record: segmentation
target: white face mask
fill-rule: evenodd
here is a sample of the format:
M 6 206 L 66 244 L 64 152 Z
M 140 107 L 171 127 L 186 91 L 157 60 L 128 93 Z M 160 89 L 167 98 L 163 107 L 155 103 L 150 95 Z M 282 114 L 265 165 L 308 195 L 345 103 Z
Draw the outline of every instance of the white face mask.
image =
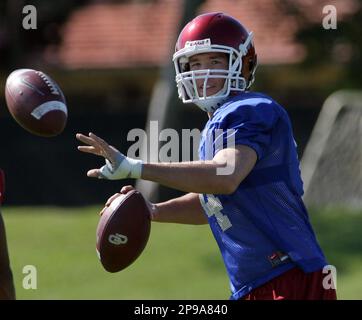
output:
M 209 112 L 214 112 L 228 97 L 231 91 L 244 91 L 248 88 L 246 80 L 242 77 L 242 58 L 246 53 L 248 47 L 252 40 L 252 33 L 250 33 L 248 38 L 240 48 L 239 52 L 235 49 L 231 47 L 218 45 L 211 45 L 209 39 L 197 41 L 192 41 L 192 43 L 186 43 L 185 47 L 175 53 L 173 57 L 176 73 L 176 81 L 180 98 L 185 103 L 194 103 L 204 111 Z M 192 55 L 211 52 L 224 53 L 228 55 L 229 59 L 228 66 L 228 70 L 214 69 L 207 69 L 182 72 L 182 68 L 188 61 Z M 213 78 L 226 79 L 223 88 L 218 92 L 208 96 L 206 92 L 208 80 Z M 203 92 L 198 92 L 196 80 L 204 79 Z

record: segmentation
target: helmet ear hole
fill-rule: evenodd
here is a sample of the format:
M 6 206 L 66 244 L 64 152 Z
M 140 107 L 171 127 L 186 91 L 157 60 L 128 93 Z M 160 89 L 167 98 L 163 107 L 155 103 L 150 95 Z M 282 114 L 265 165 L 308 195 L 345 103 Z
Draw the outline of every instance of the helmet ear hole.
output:
M 257 55 L 255 54 L 253 58 L 249 59 L 249 76 L 247 82 L 247 88 L 248 88 L 253 84 L 254 80 L 255 73 L 257 65 Z
M 253 70 L 254 66 L 255 65 L 253 60 L 251 59 L 249 59 L 248 68 L 249 66 L 248 70 L 249 68 L 249 72 L 251 72 Z
M 256 53 L 253 59 L 252 57 L 249 61 L 249 71 L 251 71 L 252 72 L 255 68 L 257 64 L 257 57 Z
M 186 72 L 190 71 L 190 64 L 188 63 L 184 63 L 186 64 L 182 64 L 182 69 L 181 67 L 182 72 Z

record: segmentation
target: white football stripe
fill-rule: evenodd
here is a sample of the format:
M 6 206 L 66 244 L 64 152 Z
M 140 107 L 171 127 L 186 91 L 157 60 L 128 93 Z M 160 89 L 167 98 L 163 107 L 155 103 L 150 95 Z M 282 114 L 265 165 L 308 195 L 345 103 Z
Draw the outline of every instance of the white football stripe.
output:
M 62 102 L 58 101 L 49 101 L 40 105 L 32 111 L 31 115 L 37 119 L 38 120 L 42 118 L 45 114 L 51 111 L 58 110 L 64 112 L 67 116 L 67 109 L 66 105 Z

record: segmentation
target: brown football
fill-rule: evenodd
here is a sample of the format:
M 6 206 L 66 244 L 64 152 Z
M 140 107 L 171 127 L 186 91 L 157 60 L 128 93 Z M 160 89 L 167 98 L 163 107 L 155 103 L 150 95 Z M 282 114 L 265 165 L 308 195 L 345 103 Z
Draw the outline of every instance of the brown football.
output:
M 142 194 L 136 190 L 132 190 L 126 194 L 120 194 L 120 196 L 113 200 L 109 207 L 103 213 L 99 221 L 97 229 L 97 236 L 96 247 L 98 256 L 104 268 L 109 272 L 117 272 L 123 270 L 134 262 L 140 255 L 143 251 L 148 241 L 151 226 L 150 213 Z
M 29 69 L 19 69 L 12 72 L 7 79 L 5 89 L 5 95 L 6 101 L 9 111 L 13 117 L 23 128 L 36 135 L 47 137 L 55 136 L 59 134 L 64 130 L 67 120 L 67 108 L 64 95 L 58 85 L 47 75 L 40 71 Z

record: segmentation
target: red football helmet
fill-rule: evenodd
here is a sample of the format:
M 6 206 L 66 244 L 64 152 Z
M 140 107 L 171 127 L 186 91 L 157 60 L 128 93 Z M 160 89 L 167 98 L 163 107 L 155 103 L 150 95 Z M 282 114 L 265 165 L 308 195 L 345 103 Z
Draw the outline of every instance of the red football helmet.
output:
M 215 111 L 230 94 L 233 91 L 244 91 L 250 87 L 254 79 L 254 75 L 257 64 L 257 58 L 252 40 L 253 34 L 248 32 L 236 19 L 223 13 L 209 13 L 200 15 L 195 18 L 184 27 L 179 36 L 176 45 L 173 57 L 176 73 L 176 81 L 180 98 L 185 103 L 194 103 L 199 106 L 202 110 L 209 112 Z M 219 52 L 227 54 L 229 58 L 229 70 L 211 69 L 190 71 L 189 59 L 192 55 L 210 52 Z M 220 78 L 225 79 L 224 87 L 218 93 L 208 96 L 206 93 L 207 80 L 211 78 Z M 199 94 L 197 90 L 196 83 L 197 79 L 204 79 L 203 94 Z

